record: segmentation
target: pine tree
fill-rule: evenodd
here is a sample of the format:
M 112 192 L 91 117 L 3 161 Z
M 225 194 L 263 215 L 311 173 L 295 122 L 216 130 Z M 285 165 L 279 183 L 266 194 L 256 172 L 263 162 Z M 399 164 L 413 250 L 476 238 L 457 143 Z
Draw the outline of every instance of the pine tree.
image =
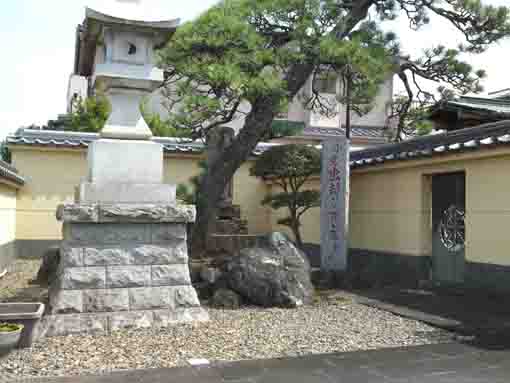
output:
M 311 77 L 313 85 L 311 94 L 304 102 L 307 107 L 329 114 L 332 108 L 321 96 L 316 87 L 317 80 L 326 73 L 335 73 L 352 82 L 352 96 L 348 101 L 360 114 L 368 109 L 380 85 L 392 72 L 397 73 L 407 89 L 408 103 L 399 111 L 404 117 L 415 99 L 424 100 L 431 98 L 419 81 L 428 80 L 437 82 L 447 89 L 461 93 L 480 91 L 480 78 L 486 75 L 460 59 L 463 53 L 480 54 L 493 44 L 510 34 L 509 8 L 487 6 L 478 0 L 223 0 L 196 19 L 181 26 L 166 46 L 159 53 L 160 65 L 166 71 L 165 93 L 173 127 L 190 130 L 194 137 L 204 137 L 209 129 L 228 123 L 242 115 L 245 122 L 233 142 L 210 167 L 200 186 L 200 190 L 207 191 L 208 198 L 199 204 L 193 244 L 197 252 L 204 248 L 208 221 L 214 218 L 216 206 L 225 187 L 241 164 L 246 161 L 259 142 L 271 134 L 272 124 L 279 111 L 295 98 Z M 422 57 L 401 57 L 397 36 L 393 33 L 382 33 L 381 24 L 398 16 L 407 17 L 411 29 L 419 29 L 430 21 L 430 14 L 451 24 L 465 37 L 465 44 L 459 47 L 434 46 L 425 51 Z M 405 117 L 395 133 L 398 138 L 404 135 Z
M 319 150 L 311 146 L 291 144 L 273 147 L 266 151 L 258 158 L 250 170 L 251 175 L 268 180 L 279 189 L 275 192 L 269 195 L 262 201 L 262 205 L 267 205 L 276 210 L 284 208 L 288 211 L 288 216 L 278 220 L 278 224 L 289 227 L 292 231 L 298 247 L 302 247 L 303 243 L 300 230 L 301 224 L 301 218 L 309 209 L 320 206 L 320 192 L 316 190 L 304 189 L 311 177 L 320 175 L 321 167 L 321 155 Z

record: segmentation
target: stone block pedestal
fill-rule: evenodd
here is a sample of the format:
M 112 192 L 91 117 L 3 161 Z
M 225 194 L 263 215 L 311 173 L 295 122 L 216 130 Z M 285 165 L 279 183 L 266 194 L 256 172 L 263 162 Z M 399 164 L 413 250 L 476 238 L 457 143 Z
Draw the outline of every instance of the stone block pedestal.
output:
M 57 216 L 63 223 L 63 239 L 60 252 L 61 256 L 57 278 L 50 287 L 50 315 L 46 317 L 43 335 L 49 336 L 85 333 L 106 333 L 127 328 L 164 327 L 180 322 L 208 320 L 207 312 L 201 306 L 190 279 L 186 239 L 186 224 L 195 220 L 195 207 L 183 205 L 130 205 L 78 204 L 60 206 Z

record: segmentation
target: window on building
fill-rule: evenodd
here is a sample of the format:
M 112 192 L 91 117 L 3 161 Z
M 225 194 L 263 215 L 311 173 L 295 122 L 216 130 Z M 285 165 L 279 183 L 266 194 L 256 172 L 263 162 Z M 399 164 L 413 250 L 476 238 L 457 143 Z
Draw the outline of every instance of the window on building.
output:
M 129 42 L 128 44 L 129 46 L 128 51 L 128 55 L 135 55 L 137 51 L 137 48 L 135 44 Z

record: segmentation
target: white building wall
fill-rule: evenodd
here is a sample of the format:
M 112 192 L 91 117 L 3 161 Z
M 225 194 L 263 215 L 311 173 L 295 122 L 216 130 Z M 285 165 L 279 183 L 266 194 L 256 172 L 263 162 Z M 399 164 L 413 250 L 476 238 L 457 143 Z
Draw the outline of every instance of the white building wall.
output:
M 393 76 L 383 83 L 374 101 L 374 108 L 368 113 L 362 116 L 355 113 L 352 116 L 352 124 L 356 125 L 377 126 L 385 126 L 387 122 L 387 119 L 391 111 L 391 105 L 393 98 Z
M 299 95 L 289 104 L 288 113 L 288 120 L 293 121 L 301 121 L 305 122 L 305 126 L 321 127 L 328 128 L 338 128 L 341 120 L 344 124 L 345 118 L 345 106 L 340 104 L 336 105 L 337 115 L 329 116 L 322 115 L 316 111 L 311 111 L 306 109 L 303 104 L 303 96 Z M 374 108 L 366 114 L 361 116 L 353 112 L 351 118 L 352 125 L 361 125 L 379 127 L 386 125 L 389 108 L 392 101 L 393 93 L 393 77 L 382 84 L 381 88 L 374 101 Z M 168 116 L 167 110 L 162 106 L 163 98 L 159 89 L 151 95 L 149 102 L 150 107 L 153 112 L 159 113 L 163 116 Z M 235 120 L 225 126 L 231 126 L 237 132 L 243 127 L 244 119 L 244 115 L 240 114 Z M 332 94 L 324 94 L 323 96 L 328 98 L 333 105 L 336 104 L 336 96 Z M 249 104 L 247 102 L 241 106 L 241 110 L 245 113 L 249 112 L 250 108 Z
M 103 45 L 98 46 L 94 63 L 93 86 L 95 78 L 99 74 L 103 76 L 137 79 L 150 79 L 156 81 L 162 77 L 162 71 L 156 68 L 153 48 L 151 42 L 151 36 L 139 33 L 106 29 L 104 33 Z M 316 111 L 307 110 L 303 104 L 307 94 L 310 94 L 311 81 L 308 81 L 301 93 L 289 104 L 287 118 L 292 121 L 302 121 L 306 126 L 330 128 L 338 128 L 345 120 L 345 107 L 337 103 L 335 94 L 324 94 L 330 101 L 331 105 L 335 105 L 336 114 L 329 116 L 322 115 Z M 382 86 L 375 100 L 374 107 L 368 114 L 359 117 L 356 113 L 352 113 L 352 124 L 357 125 L 375 126 L 380 127 L 386 124 L 387 115 L 393 94 L 393 75 Z M 164 100 L 161 90 L 157 90 L 147 97 L 150 112 L 160 114 L 164 119 L 169 115 L 163 104 Z M 70 89 L 68 97 L 68 105 L 74 92 L 78 91 L 79 95 L 86 95 L 88 87 L 87 80 L 78 76 L 72 76 L 70 83 Z M 250 103 L 244 103 L 241 107 L 242 112 L 230 123 L 225 125 L 232 127 L 236 132 L 240 130 L 244 123 L 245 114 L 250 111 Z M 128 55 L 129 42 L 136 45 L 136 54 Z
M 12 186 L 5 184 L 0 179 L 0 274 L 4 271 L 5 267 L 14 259 L 15 253 L 14 244 L 15 240 L 16 218 L 16 189 Z
M 387 121 L 393 96 L 393 75 L 389 79 L 382 84 L 379 91 L 374 100 L 374 106 L 372 110 L 361 116 L 354 112 L 351 115 L 351 123 L 354 125 L 361 125 L 377 127 L 385 126 Z M 315 127 L 325 127 L 332 128 L 339 127 L 340 122 L 344 125 L 346 109 L 345 105 L 339 104 L 336 107 L 337 115 L 333 116 L 329 116 L 323 115 L 316 111 L 312 111 L 310 114 L 309 125 Z M 336 96 L 332 94 L 323 94 L 323 97 L 329 99 L 331 104 L 334 104 Z

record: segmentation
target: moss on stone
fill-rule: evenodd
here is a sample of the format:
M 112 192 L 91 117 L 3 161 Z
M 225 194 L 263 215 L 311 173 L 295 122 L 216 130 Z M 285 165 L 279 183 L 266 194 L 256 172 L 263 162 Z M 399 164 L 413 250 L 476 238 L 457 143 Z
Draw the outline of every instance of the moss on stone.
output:
M 19 324 L 4 323 L 0 323 L 0 333 L 16 332 L 17 331 L 22 330 L 24 326 Z

